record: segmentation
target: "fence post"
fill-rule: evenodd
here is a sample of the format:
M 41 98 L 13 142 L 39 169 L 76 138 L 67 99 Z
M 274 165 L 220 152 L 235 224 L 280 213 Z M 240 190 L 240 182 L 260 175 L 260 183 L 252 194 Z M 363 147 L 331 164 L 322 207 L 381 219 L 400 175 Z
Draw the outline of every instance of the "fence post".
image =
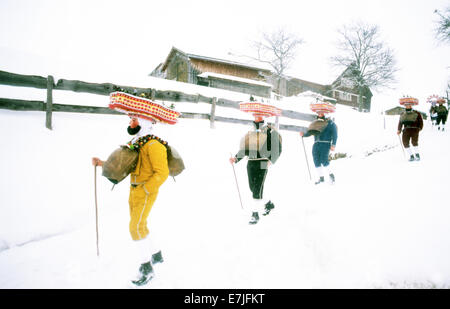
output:
M 53 101 L 52 92 L 54 83 L 54 79 L 53 77 L 49 75 L 47 79 L 47 91 L 46 110 L 46 128 L 52 130 L 52 117 Z
M 212 103 L 210 115 L 210 128 L 213 129 L 215 128 L 215 114 L 217 99 L 215 96 L 212 101 Z
M 153 87 L 150 91 L 150 99 L 153 101 L 155 99 L 156 93 L 156 91 Z

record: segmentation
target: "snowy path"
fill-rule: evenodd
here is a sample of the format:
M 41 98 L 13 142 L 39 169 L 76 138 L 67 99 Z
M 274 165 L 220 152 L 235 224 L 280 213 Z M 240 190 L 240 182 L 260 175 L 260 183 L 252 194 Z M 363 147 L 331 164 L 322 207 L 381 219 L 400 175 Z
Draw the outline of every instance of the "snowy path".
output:
M 284 151 L 278 163 L 270 169 L 264 193 L 275 202 L 276 208 L 255 226 L 248 226 L 248 215 L 241 210 L 231 168 L 226 158 L 236 150 L 236 137 L 240 137 L 245 127 L 222 124 L 215 130 L 209 130 L 207 122 L 186 121 L 183 125 L 187 130 L 164 129 L 164 136 L 182 153 L 188 168 L 176 181 L 169 179 L 163 187 L 151 215 L 149 227 L 156 232 L 162 246 L 165 262 L 155 268 L 157 275 L 147 288 L 251 288 L 408 287 L 416 285 L 446 287 L 450 286 L 450 229 L 448 222 L 450 212 L 447 197 L 450 144 L 450 133 L 434 131 L 427 125 L 420 137 L 422 162 L 406 162 L 399 146 L 369 156 L 357 155 L 331 162 L 338 181 L 335 185 L 314 186 L 309 180 L 299 137 L 290 131 L 283 134 Z M 42 118 L 29 116 L 29 130 L 14 132 L 10 143 L 20 154 L 2 153 L 2 167 L 10 172 L 2 184 L 2 214 L 0 241 L 6 244 L 0 254 L 0 288 L 130 288 L 129 280 L 135 274 L 134 251 L 128 233 L 127 184 L 119 184 L 111 193 L 111 185 L 102 177 L 98 178 L 100 217 L 100 257 L 96 258 L 93 192 L 93 169 L 89 162 L 92 155 L 107 156 L 117 142 L 117 136 L 125 137 L 122 118 L 102 116 L 106 128 L 96 129 L 96 116 L 85 117 L 82 123 L 74 116 L 61 114 L 56 118 L 54 131 L 50 133 L 43 129 Z M 249 197 L 244 162 L 235 166 L 245 205 Z M 2 112 L 3 128 L 24 117 L 14 113 Z M 20 142 L 28 134 L 32 129 L 37 139 L 26 145 Z M 23 175 L 35 175 L 25 181 L 26 195 L 18 189 Z M 42 240 L 17 246 L 39 235 L 56 235 Z M 394 145 L 397 137 L 389 133 L 385 144 Z M 27 152 L 37 158 L 29 164 L 25 162 Z M 49 158 L 43 149 L 52 150 L 53 156 Z M 341 129 L 341 142 L 345 143 L 345 131 Z M 311 144 L 309 140 L 306 144 L 309 157 Z M 73 166 L 64 164 L 68 159 Z M 51 146 L 59 143 L 59 149 Z

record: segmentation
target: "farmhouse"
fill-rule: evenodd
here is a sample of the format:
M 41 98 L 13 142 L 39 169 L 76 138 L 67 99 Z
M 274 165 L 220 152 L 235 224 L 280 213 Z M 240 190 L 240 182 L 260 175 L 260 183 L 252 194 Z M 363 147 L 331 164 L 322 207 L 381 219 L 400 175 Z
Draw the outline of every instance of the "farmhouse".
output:
M 352 82 L 349 77 L 350 71 L 348 67 L 331 85 L 324 85 L 304 80 L 294 77 L 286 76 L 279 78 L 265 65 L 261 63 L 257 65 L 187 53 L 173 47 L 164 62 L 160 64 L 151 72 L 151 76 L 183 82 L 240 92 L 262 97 L 271 98 L 273 93 L 277 96 L 294 96 L 306 91 L 312 91 L 335 99 L 337 103 L 357 108 L 361 107 L 363 111 L 370 111 L 372 93 L 368 87 L 359 87 Z
M 359 87 L 355 85 L 349 77 L 349 69 L 347 69 L 330 85 L 324 85 L 292 77 L 285 77 L 281 79 L 279 88 L 278 89 L 280 95 L 287 96 L 294 96 L 306 91 L 310 91 L 334 98 L 336 103 L 350 106 L 358 110 L 361 102 L 362 111 L 370 112 L 372 93 L 368 87 Z
M 269 69 L 232 61 L 187 53 L 173 47 L 170 52 L 165 61 L 156 67 L 150 75 L 157 77 L 189 83 L 218 88 L 245 93 L 258 96 L 270 98 L 272 90 L 272 84 L 265 82 L 266 77 L 272 74 Z
M 336 98 L 338 103 L 348 105 L 356 108 L 360 108 L 364 111 L 370 111 L 371 103 L 371 99 L 373 95 L 369 87 L 365 86 L 359 86 L 356 84 L 349 78 L 352 73 L 352 66 L 349 66 L 331 85 L 328 94 L 333 97 Z

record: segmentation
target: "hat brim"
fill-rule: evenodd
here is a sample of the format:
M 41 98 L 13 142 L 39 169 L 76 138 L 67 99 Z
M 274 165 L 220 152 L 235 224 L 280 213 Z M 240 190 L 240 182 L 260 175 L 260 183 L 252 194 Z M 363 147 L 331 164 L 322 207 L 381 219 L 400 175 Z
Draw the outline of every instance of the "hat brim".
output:
M 311 103 L 310 106 L 311 110 L 316 113 L 331 113 L 335 112 L 336 108 L 333 104 L 329 103 Z
M 406 97 L 408 98 L 403 98 L 399 99 L 399 104 L 404 106 L 409 105 L 413 106 L 414 105 L 418 105 L 419 103 L 418 99 L 410 97 Z
M 247 113 L 251 113 L 256 117 L 265 117 L 280 116 L 282 112 L 282 110 L 274 106 L 257 102 L 243 102 L 239 104 L 240 110 Z
M 180 115 L 180 113 L 163 106 L 148 99 L 131 95 L 123 92 L 114 92 L 110 94 L 110 99 L 109 108 L 123 113 L 130 114 L 137 117 L 144 119 L 161 122 L 169 124 L 173 124 L 177 123 L 177 119 Z

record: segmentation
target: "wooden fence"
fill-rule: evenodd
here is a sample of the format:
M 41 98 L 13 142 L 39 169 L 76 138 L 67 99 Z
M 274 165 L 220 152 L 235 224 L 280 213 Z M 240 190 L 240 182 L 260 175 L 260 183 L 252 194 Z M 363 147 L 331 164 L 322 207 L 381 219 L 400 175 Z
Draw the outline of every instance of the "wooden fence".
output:
M 209 114 L 181 112 L 180 118 L 201 119 L 206 119 L 210 121 L 210 125 L 213 129 L 215 121 L 246 124 L 251 124 L 251 120 L 238 119 L 222 117 L 216 115 L 216 106 L 239 109 L 239 102 L 221 98 L 211 97 L 207 97 L 200 94 L 193 95 L 177 91 L 165 91 L 152 88 L 140 88 L 128 86 L 122 86 L 109 83 L 91 83 L 75 80 L 60 79 L 55 85 L 53 76 L 44 77 L 32 75 L 24 75 L 0 71 L 0 84 L 12 86 L 27 87 L 42 89 L 47 89 L 47 101 L 34 101 L 0 98 L 0 109 L 6 109 L 20 111 L 41 111 L 46 112 L 46 127 L 51 130 L 52 128 L 52 112 L 61 112 L 89 113 L 100 114 L 123 114 L 110 109 L 106 107 L 86 106 L 62 104 L 55 104 L 53 101 L 53 90 L 63 90 L 86 93 L 109 96 L 110 93 L 116 91 L 124 91 L 137 94 L 145 93 L 152 99 L 173 102 L 204 103 L 211 104 L 211 110 Z M 288 118 L 307 121 L 312 121 L 315 119 L 314 115 L 301 113 L 287 110 L 283 110 L 281 116 Z M 278 124 L 280 130 L 301 131 L 306 131 L 306 127 L 301 126 Z

